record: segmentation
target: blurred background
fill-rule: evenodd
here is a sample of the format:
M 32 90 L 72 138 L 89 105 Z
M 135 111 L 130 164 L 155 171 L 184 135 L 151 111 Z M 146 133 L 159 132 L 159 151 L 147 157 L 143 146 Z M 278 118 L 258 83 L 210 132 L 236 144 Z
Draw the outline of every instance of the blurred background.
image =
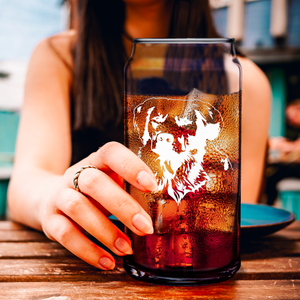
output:
M 235 38 L 240 49 L 262 69 L 269 79 L 272 90 L 272 109 L 269 134 L 270 139 L 266 159 L 265 180 L 262 187 L 261 203 L 282 207 L 295 212 L 300 217 L 300 45 L 300 0 L 210 0 L 215 24 L 220 36 Z M 22 98 L 27 66 L 31 54 L 35 46 L 41 39 L 69 28 L 71 23 L 69 2 L 61 0 L 0 0 L 0 218 L 5 218 L 6 204 L 6 191 L 13 165 L 16 136 L 20 114 L 22 110 Z
M 69 7 L 61 0 L 0 0 L 0 218 L 5 218 L 6 206 L 6 192 L 13 164 L 16 138 L 19 119 L 22 107 L 23 93 L 25 79 L 28 62 L 32 52 L 37 43 L 46 37 L 67 29 L 69 26 Z
M 240 49 L 263 70 L 269 80 L 272 91 L 272 103 L 269 133 L 269 141 L 266 159 L 265 176 L 262 188 L 260 203 L 282 207 L 294 212 L 300 220 L 300 0 L 210 0 L 215 24 L 220 35 L 235 38 Z

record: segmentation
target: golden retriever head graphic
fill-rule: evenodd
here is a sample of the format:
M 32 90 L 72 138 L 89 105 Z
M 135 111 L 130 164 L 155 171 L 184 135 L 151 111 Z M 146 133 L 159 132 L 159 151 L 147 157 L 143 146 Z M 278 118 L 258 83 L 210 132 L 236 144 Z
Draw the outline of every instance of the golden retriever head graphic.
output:
M 207 102 L 200 100 L 205 96 L 201 92 L 197 91 L 199 93 L 191 92 L 186 99 L 177 99 L 161 97 L 152 97 L 147 99 L 142 103 L 135 107 L 133 117 L 134 126 L 138 133 L 141 144 L 138 155 L 153 168 L 158 182 L 158 188 L 164 195 L 168 195 L 178 203 L 182 200 L 187 193 L 194 192 L 204 187 L 210 179 L 208 175 L 203 168 L 203 158 L 206 152 L 206 146 L 207 140 L 212 141 L 218 137 L 223 125 L 223 120 L 220 112 Z M 223 155 L 222 161 L 224 164 L 224 170 L 228 169 L 229 163 L 227 156 Z

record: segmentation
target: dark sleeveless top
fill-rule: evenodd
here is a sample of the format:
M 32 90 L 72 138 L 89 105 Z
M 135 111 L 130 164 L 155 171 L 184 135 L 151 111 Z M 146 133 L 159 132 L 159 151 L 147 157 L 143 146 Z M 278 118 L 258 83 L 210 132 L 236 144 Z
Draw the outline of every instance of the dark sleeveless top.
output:
M 124 142 L 124 129 L 123 122 L 116 127 L 112 126 L 107 126 L 104 131 L 97 129 L 92 128 L 76 130 L 76 131 L 72 130 L 72 158 L 71 165 L 81 160 L 86 157 L 93 152 L 97 151 L 101 146 L 110 141 L 116 141 L 122 143 Z

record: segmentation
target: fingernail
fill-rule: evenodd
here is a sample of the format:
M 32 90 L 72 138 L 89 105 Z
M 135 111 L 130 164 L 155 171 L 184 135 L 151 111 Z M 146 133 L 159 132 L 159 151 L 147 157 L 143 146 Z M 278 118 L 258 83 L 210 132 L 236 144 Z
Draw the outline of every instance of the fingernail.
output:
M 99 261 L 100 266 L 105 269 L 113 269 L 115 266 L 115 264 L 110 258 L 106 257 L 101 257 Z
M 115 241 L 115 247 L 121 252 L 125 254 L 129 254 L 128 255 L 133 253 L 132 249 L 129 243 L 124 239 L 120 237 Z
M 154 177 L 150 175 L 147 171 L 143 170 L 142 170 L 138 173 L 137 178 L 137 182 L 145 189 L 149 191 L 156 191 L 157 189 L 157 183 Z
M 132 222 L 133 224 L 138 230 L 147 234 L 151 234 L 154 232 L 153 229 L 151 222 L 142 214 L 141 213 L 136 213 L 132 219 Z

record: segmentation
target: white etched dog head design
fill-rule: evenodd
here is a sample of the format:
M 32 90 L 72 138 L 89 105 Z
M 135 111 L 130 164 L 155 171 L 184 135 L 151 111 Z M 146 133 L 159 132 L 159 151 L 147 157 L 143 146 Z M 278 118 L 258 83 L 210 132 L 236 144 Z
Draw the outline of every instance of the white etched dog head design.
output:
M 139 156 L 143 159 L 144 155 L 152 158 L 159 167 L 156 172 L 156 176 L 159 190 L 167 194 L 179 204 L 186 194 L 190 192 L 194 192 L 205 186 L 210 179 L 208 175 L 203 168 L 203 158 L 206 152 L 206 148 L 207 140 L 212 141 L 217 138 L 223 126 L 223 120 L 218 110 L 206 102 L 201 101 L 198 94 L 197 100 L 190 99 L 189 96 L 187 100 L 166 98 L 160 97 L 150 97 L 134 109 L 134 126 L 138 133 L 142 145 L 139 149 Z M 229 162 L 226 156 L 224 159 L 224 170 L 228 169 Z

